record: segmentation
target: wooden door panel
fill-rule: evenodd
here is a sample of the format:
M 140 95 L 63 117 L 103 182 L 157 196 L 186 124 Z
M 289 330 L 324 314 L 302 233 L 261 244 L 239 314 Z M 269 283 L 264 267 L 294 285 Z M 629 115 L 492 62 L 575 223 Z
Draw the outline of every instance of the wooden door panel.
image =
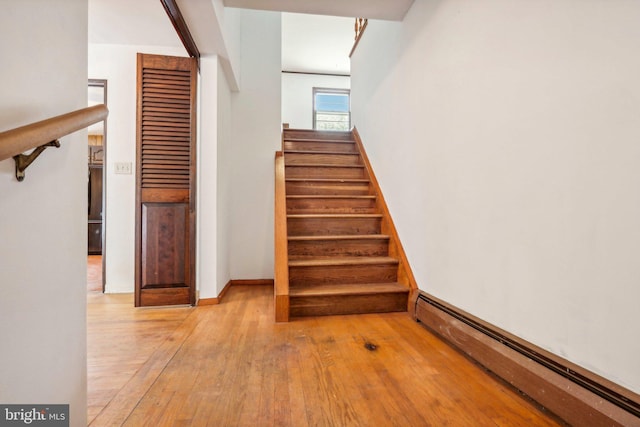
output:
M 189 256 L 188 237 L 188 205 L 176 203 L 165 204 L 151 203 L 142 203 L 142 251 L 141 255 L 142 269 L 142 289 L 164 287 L 188 287 L 189 280 L 188 271 L 185 267 L 185 259 Z
M 153 306 L 172 305 L 191 304 L 190 297 L 190 291 L 188 287 L 184 287 L 180 288 L 153 288 L 145 289 L 140 295 L 140 302 L 139 306 Z
M 136 225 L 136 306 L 183 304 L 195 304 L 195 224 L 196 106 L 195 102 L 197 65 L 193 58 L 170 57 L 154 55 L 138 54 L 137 176 Z

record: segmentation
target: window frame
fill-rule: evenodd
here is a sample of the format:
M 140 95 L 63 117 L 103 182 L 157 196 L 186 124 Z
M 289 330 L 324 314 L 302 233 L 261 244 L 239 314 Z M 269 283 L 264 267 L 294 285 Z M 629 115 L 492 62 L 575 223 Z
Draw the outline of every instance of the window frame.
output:
M 314 130 L 329 131 L 335 131 L 337 130 L 321 129 L 317 129 L 317 115 L 318 111 L 316 108 L 316 94 L 336 94 L 347 95 L 349 103 L 348 120 L 348 130 L 352 129 L 351 128 L 351 120 L 350 97 L 350 89 L 338 88 L 312 87 L 312 122 Z

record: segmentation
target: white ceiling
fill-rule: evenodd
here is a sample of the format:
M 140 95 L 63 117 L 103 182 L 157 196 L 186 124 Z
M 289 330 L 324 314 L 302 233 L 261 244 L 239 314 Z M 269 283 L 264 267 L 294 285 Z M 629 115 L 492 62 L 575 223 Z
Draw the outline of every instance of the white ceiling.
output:
M 182 44 L 161 3 L 157 0 L 88 0 L 88 26 L 89 30 L 88 35 L 89 43 L 145 45 L 181 47 Z
M 301 14 L 282 13 L 282 71 L 288 71 L 339 74 L 350 74 L 350 63 L 349 54 L 355 41 L 354 18 L 337 17 Z
M 356 18 L 356 17 L 399 21 L 403 19 L 414 0 L 223 0 L 225 6 L 231 7 L 278 11 L 324 15 L 330 15 Z
M 349 74 L 350 62 L 348 56 L 354 41 L 354 17 L 361 17 L 397 20 L 402 18 L 414 0 L 223 0 L 226 6 L 302 13 L 282 13 L 282 70 L 291 71 Z M 89 43 L 120 44 L 183 47 L 159 0 L 89 0 Z M 220 53 L 221 31 L 212 31 L 213 26 L 205 18 L 213 15 L 212 0 L 180 0 L 180 7 L 187 22 L 194 25 L 191 31 L 202 53 L 212 54 Z

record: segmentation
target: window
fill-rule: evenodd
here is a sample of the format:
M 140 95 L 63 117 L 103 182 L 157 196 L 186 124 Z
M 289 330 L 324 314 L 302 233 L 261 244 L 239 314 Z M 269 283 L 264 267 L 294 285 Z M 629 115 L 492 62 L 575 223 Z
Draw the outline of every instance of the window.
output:
M 314 129 L 319 130 L 346 131 L 350 130 L 350 93 L 349 89 L 337 89 L 313 88 L 313 125 Z

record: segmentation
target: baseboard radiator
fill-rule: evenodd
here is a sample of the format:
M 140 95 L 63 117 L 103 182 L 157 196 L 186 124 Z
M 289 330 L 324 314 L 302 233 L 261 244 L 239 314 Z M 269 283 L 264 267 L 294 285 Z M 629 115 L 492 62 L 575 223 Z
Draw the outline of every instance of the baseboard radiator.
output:
M 414 318 L 463 353 L 535 401 L 547 410 L 571 425 L 580 426 L 640 426 L 640 395 L 635 393 L 475 317 L 428 294 L 419 292 L 415 301 Z

